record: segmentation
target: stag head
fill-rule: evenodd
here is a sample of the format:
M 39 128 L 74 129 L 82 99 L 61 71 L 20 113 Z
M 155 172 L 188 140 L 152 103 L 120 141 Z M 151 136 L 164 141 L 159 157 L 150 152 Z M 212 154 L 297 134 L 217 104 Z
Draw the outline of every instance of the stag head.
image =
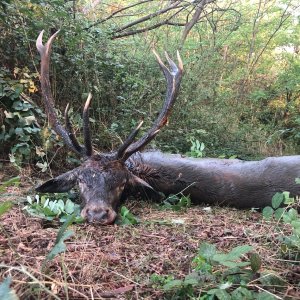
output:
M 143 121 L 134 129 L 118 150 L 108 153 L 94 154 L 90 135 L 89 116 L 89 108 L 91 100 L 91 95 L 90 93 L 83 108 L 83 127 L 84 143 L 82 146 L 77 140 L 68 116 L 69 106 L 68 104 L 65 110 L 65 126 L 62 126 L 59 120 L 54 107 L 54 100 L 52 95 L 49 74 L 50 56 L 52 44 L 58 32 L 52 35 L 44 46 L 42 41 L 43 35 L 43 30 L 36 41 L 36 45 L 41 57 L 41 67 L 40 78 L 43 100 L 50 124 L 57 134 L 62 138 L 64 142 L 70 149 L 83 158 L 82 164 L 78 167 L 46 182 L 36 188 L 36 191 L 44 193 L 60 192 L 64 192 L 68 191 L 76 185 L 79 187 L 80 195 L 84 205 L 81 214 L 88 222 L 97 222 L 104 225 L 113 223 L 117 215 L 116 211 L 122 197 L 127 190 L 136 189 L 142 189 L 153 198 L 159 198 L 160 194 L 153 189 L 147 182 L 131 173 L 127 166 L 129 157 L 133 154 L 143 149 L 158 133 L 167 122 L 169 116 L 174 103 L 177 96 L 182 76 L 183 66 L 179 53 L 177 51 L 178 66 L 172 61 L 166 53 L 166 58 L 170 68 L 166 67 L 157 53 L 153 51 L 159 65 L 163 73 L 167 83 L 167 89 L 165 101 L 158 117 L 151 128 L 140 139 L 134 141 L 142 125 Z

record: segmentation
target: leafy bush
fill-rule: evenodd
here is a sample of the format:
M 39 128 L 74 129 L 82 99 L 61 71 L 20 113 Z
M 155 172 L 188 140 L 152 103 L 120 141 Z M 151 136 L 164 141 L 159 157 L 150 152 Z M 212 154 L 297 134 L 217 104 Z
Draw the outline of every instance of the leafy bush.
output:
M 277 226 L 275 226 L 275 230 L 279 230 L 282 234 L 282 231 L 279 225 L 282 222 L 291 226 L 291 234 L 287 235 L 281 234 L 279 239 L 282 243 L 281 248 L 284 254 L 288 253 L 292 255 L 294 260 L 300 260 L 300 217 L 298 211 L 293 207 L 299 205 L 299 198 L 295 198 L 291 197 L 289 192 L 284 192 L 280 193 L 277 193 L 273 196 L 272 201 L 272 207 L 268 206 L 263 209 L 263 215 L 265 219 L 269 220 L 274 218 L 277 222 Z M 299 179 L 297 177 L 296 182 L 299 183 Z M 281 207 L 284 203 L 285 207 Z
M 0 119 L 3 118 L 0 134 L 0 142 L 7 146 L 2 148 L 6 153 L 11 151 L 11 160 L 20 162 L 25 160 L 29 160 L 32 152 L 32 148 L 34 149 L 39 138 L 40 128 L 37 122 L 35 115 L 42 115 L 42 111 L 31 102 L 29 96 L 27 99 L 22 93 L 27 89 L 33 93 L 36 89 L 33 82 L 32 77 L 36 77 L 36 74 L 29 74 L 23 71 L 22 75 L 27 79 L 13 80 L 8 77 L 8 71 L 2 68 L 0 71 L 0 97 L 1 101 L 0 110 Z
M 199 142 L 199 140 L 197 139 L 193 138 L 189 141 L 193 144 L 192 145 L 189 152 L 186 153 L 188 156 L 197 158 L 205 156 L 204 153 L 205 146 L 203 142 Z
M 48 220 L 53 220 L 59 218 L 60 222 L 65 222 L 68 216 L 75 214 L 74 222 L 79 223 L 83 222 L 83 218 L 80 215 L 80 206 L 69 199 L 67 194 L 65 195 L 59 194 L 55 194 L 50 196 L 44 195 L 40 196 L 36 194 L 34 198 L 27 196 L 27 201 L 28 203 L 23 209 L 29 213 L 30 215 Z
M 261 265 L 260 257 L 255 253 L 250 253 L 253 249 L 250 245 L 237 246 L 227 253 L 221 253 L 217 251 L 215 245 L 207 243 L 202 243 L 199 247 L 198 253 L 192 261 L 192 265 L 193 271 L 182 279 L 174 279 L 174 276 L 168 275 L 161 275 L 153 274 L 150 279 L 152 284 L 156 287 L 162 288 L 165 292 L 169 294 L 172 299 L 184 299 L 201 297 L 201 299 L 254 299 L 275 299 L 271 293 L 264 292 L 260 293 L 253 291 L 246 285 L 258 276 Z M 269 275 L 262 274 L 262 278 Z M 250 258 L 244 256 L 247 254 Z M 200 288 L 200 292 L 196 291 Z

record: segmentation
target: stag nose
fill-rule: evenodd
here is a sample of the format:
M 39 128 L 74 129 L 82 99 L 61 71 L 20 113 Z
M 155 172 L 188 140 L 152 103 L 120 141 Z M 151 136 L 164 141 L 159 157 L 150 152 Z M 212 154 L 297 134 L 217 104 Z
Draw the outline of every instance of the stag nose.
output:
M 112 209 L 108 207 L 85 207 L 82 211 L 81 216 L 86 219 L 89 223 L 98 222 L 104 225 L 112 224 L 115 220 L 117 215 L 116 216 L 116 212 Z
M 108 209 L 105 209 L 100 211 L 88 209 L 87 212 L 87 217 L 88 221 L 94 221 L 92 220 L 102 221 L 106 220 L 108 216 Z

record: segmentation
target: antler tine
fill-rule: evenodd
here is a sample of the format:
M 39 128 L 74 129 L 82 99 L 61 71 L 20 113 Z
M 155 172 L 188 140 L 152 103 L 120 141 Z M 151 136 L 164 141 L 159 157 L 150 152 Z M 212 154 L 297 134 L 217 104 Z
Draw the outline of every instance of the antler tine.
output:
M 74 147 L 75 147 L 78 152 L 81 152 L 81 148 L 82 149 L 75 136 L 74 133 L 73 127 L 69 119 L 68 112 L 69 114 L 69 107 L 70 109 L 69 103 L 68 103 L 65 109 L 65 114 L 64 112 L 65 120 L 65 125 L 68 132 L 70 138 Z
M 56 112 L 54 106 L 54 101 L 51 89 L 49 74 L 50 56 L 52 44 L 59 31 L 58 31 L 51 36 L 44 46 L 42 41 L 44 30 L 42 30 L 37 39 L 36 44 L 37 49 L 40 54 L 41 58 L 41 69 L 40 78 L 43 100 L 48 117 L 51 125 L 57 134 L 62 137 L 63 140 L 68 147 L 76 153 L 82 156 L 86 156 L 86 150 L 78 142 L 75 137 L 73 133 L 65 129 L 60 123 Z M 66 122 L 69 129 L 72 129 L 68 117 L 68 106 L 66 110 L 65 116 L 67 116 Z
M 138 125 L 131 133 L 123 143 L 117 151 L 117 157 L 118 159 L 122 159 L 125 151 L 131 145 L 138 133 L 144 121 L 142 119 Z
M 86 155 L 89 156 L 91 156 L 93 152 L 91 138 L 90 130 L 89 115 L 89 108 L 92 97 L 92 95 L 90 92 L 89 94 L 85 104 L 83 112 L 83 124 L 84 142 L 86 151 Z
M 164 75 L 167 82 L 167 88 L 165 100 L 161 111 L 157 119 L 147 133 L 143 136 L 137 141 L 128 146 L 124 152 L 123 159 L 124 161 L 134 153 L 140 150 L 153 139 L 157 135 L 160 130 L 167 122 L 172 108 L 176 99 L 179 89 L 182 77 L 183 71 L 183 64 L 178 51 L 177 50 L 178 65 L 176 65 L 174 61 L 170 59 L 167 53 L 165 54 L 169 65 L 170 71 L 162 61 L 159 55 L 153 50 L 153 52 Z

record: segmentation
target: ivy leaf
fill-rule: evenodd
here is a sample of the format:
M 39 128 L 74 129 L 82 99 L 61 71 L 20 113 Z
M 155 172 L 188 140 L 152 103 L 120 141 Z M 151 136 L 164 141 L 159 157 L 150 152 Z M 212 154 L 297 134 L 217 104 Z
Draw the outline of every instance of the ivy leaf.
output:
M 36 120 L 35 116 L 26 116 L 28 117 L 24 117 L 25 123 L 26 125 L 30 125 L 36 121 Z

